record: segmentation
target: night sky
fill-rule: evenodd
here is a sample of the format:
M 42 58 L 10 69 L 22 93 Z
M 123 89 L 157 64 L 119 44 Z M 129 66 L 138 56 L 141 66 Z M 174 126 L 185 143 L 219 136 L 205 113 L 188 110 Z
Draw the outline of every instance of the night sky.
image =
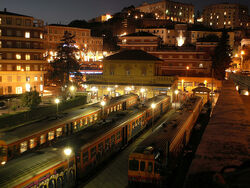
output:
M 145 2 L 156 2 L 160 0 L 0 0 L 0 9 L 2 10 L 7 7 L 7 11 L 32 16 L 39 19 L 43 19 L 48 24 L 54 23 L 58 23 L 67 24 L 71 21 L 75 19 L 81 19 L 88 20 L 95 17 L 105 13 L 109 13 L 112 14 L 121 11 L 122 8 L 132 5 L 137 6 Z M 214 3 L 223 2 L 233 2 L 240 3 L 246 5 L 250 8 L 250 0 L 173 0 L 179 2 L 191 3 L 195 5 L 196 10 L 198 9 L 202 10 L 204 6 Z

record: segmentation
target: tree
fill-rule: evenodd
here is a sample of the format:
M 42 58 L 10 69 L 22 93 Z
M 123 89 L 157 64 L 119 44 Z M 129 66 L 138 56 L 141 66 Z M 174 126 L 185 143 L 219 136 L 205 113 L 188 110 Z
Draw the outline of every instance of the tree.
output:
M 76 56 L 79 51 L 77 47 L 76 49 L 74 38 L 74 36 L 70 33 L 66 31 L 61 41 L 61 42 L 57 48 L 57 55 L 54 61 L 50 63 L 50 69 L 48 72 L 51 80 L 62 88 L 62 92 L 66 91 L 65 87 L 69 87 L 69 78 L 71 75 L 75 83 L 78 83 L 82 81 L 82 75 L 79 71 L 81 66 L 79 61 Z
M 41 97 L 39 96 L 39 92 L 35 91 L 37 90 L 32 90 L 32 87 L 30 92 L 26 92 L 22 95 L 21 100 L 23 106 L 27 107 L 31 110 L 37 107 L 41 102 Z
M 222 35 L 215 49 L 213 57 L 212 71 L 214 71 L 214 77 L 220 80 L 223 80 L 225 77 L 225 71 L 229 66 L 231 62 L 231 55 L 232 51 L 229 44 L 229 35 L 228 35 L 226 30 L 223 30 Z

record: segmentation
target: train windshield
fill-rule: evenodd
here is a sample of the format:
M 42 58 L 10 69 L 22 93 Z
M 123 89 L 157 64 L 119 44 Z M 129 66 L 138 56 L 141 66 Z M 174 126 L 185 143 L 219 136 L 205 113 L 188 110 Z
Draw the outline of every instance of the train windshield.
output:
M 6 148 L 2 146 L 0 146 L 0 157 L 6 156 Z
M 134 159 L 133 160 L 129 160 L 129 170 L 136 171 L 138 171 L 139 165 L 139 161 Z

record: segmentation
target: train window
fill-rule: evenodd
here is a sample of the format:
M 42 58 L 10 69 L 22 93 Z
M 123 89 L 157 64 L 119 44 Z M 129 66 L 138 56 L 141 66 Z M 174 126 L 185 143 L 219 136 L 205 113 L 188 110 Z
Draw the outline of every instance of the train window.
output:
M 120 133 L 122 132 L 118 131 L 117 134 L 117 140 L 121 139 L 120 138 Z
M 90 123 L 94 122 L 93 121 L 93 116 L 90 116 Z
M 20 153 L 22 153 L 26 151 L 27 149 L 27 141 L 23 142 L 20 144 Z
M 153 167 L 153 163 L 151 162 L 149 162 L 148 165 L 148 172 L 152 172 Z
M 40 136 L 40 144 L 42 144 L 46 142 L 45 135 L 44 134 Z
M 101 153 L 102 153 L 103 149 L 103 142 L 102 142 L 98 144 L 98 152 Z
M 54 138 L 54 131 L 50 131 L 48 134 L 48 140 L 53 140 Z
M 122 104 L 120 104 L 120 109 L 122 109 Z
M 56 137 L 58 137 L 62 136 L 62 128 L 58 128 L 57 130 L 56 128 Z
M 36 140 L 34 139 L 30 139 L 30 144 L 29 145 L 30 149 L 34 148 L 36 145 Z
M 98 115 L 96 113 L 94 116 L 94 120 L 96 121 L 98 117 Z
M 132 125 L 132 129 L 136 128 L 135 127 L 135 122 L 133 122 Z
M 88 123 L 88 118 L 86 116 L 85 121 L 85 125 L 89 124 Z
M 139 161 L 134 159 L 133 160 L 129 160 L 129 170 L 138 171 L 139 165 Z
M 80 127 L 84 126 L 83 125 L 83 119 L 81 119 L 80 122 Z
M 117 105 L 117 112 L 119 109 L 119 105 Z
M 116 110 L 116 106 L 114 106 L 114 113 Z
M 109 109 L 107 109 L 107 114 L 109 114 Z
M 87 151 L 83 153 L 83 162 L 87 162 L 89 160 L 88 155 L 88 151 Z
M 115 145 L 115 135 L 112 135 L 111 138 L 111 147 Z
M 93 147 L 91 150 L 91 158 L 93 158 L 96 154 L 96 147 Z
M 105 150 L 108 150 L 109 148 L 110 143 L 110 139 L 109 138 L 105 140 Z
M 144 171 L 145 169 L 145 162 L 144 161 L 140 161 L 140 171 Z
M 113 108 L 112 106 L 110 112 L 113 112 Z

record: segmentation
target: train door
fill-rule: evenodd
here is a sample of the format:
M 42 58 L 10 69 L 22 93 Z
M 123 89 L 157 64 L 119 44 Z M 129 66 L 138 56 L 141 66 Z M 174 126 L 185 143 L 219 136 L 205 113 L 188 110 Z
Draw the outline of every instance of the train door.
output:
M 126 126 L 122 128 L 122 145 L 125 146 L 126 145 L 128 140 L 127 139 L 127 132 L 128 134 L 127 130 L 128 126 L 127 124 Z
M 67 135 L 71 134 L 69 133 L 70 129 L 70 128 L 69 124 L 66 124 L 66 135 Z
M 126 101 L 122 103 L 122 110 L 126 110 Z

